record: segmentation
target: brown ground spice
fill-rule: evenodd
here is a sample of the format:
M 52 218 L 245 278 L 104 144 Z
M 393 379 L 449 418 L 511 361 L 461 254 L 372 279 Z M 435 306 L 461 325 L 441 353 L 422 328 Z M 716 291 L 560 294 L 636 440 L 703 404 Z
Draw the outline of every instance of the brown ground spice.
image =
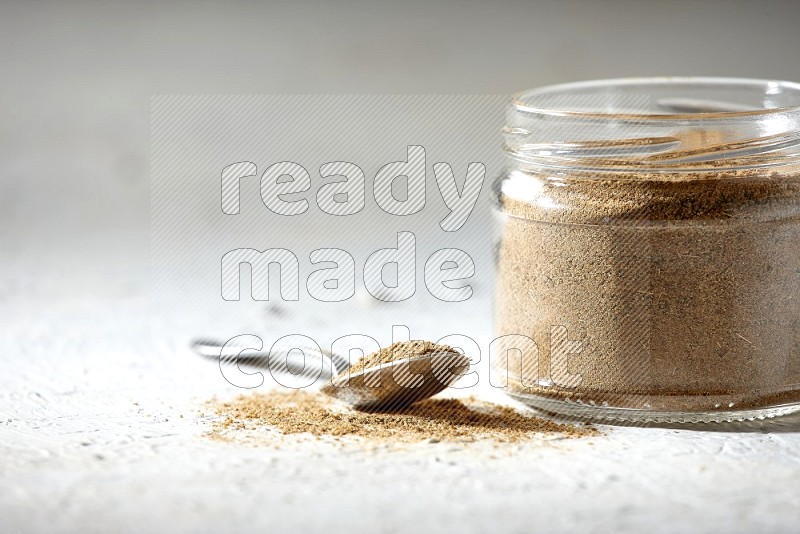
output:
M 800 401 L 800 177 L 795 174 L 723 170 L 665 176 L 645 172 L 602 179 L 595 176 L 540 177 L 541 189 L 535 197 L 524 201 L 499 195 L 506 222 L 498 254 L 497 335 L 522 334 L 534 338 L 539 350 L 539 362 L 495 359 L 500 368 L 508 366 L 511 392 L 621 407 L 660 410 L 708 411 L 738 409 Z M 566 326 L 570 339 L 581 341 L 582 349 L 565 360 L 551 361 L 551 330 L 552 326 Z M 568 387 L 536 385 L 537 380 L 557 377 L 581 377 Z
M 224 439 L 233 430 L 257 430 L 269 425 L 285 434 L 309 433 L 315 436 L 354 436 L 362 439 L 398 442 L 446 441 L 488 439 L 500 442 L 518 442 L 541 433 L 554 433 L 571 438 L 595 436 L 599 432 L 590 426 L 565 424 L 523 414 L 510 407 L 490 404 L 472 399 L 429 399 L 392 413 L 367 413 L 348 410 L 324 395 L 314 392 L 293 390 L 288 392 L 279 391 L 241 396 L 229 402 L 214 402 L 213 406 L 217 414 L 224 417 L 214 423 L 211 436 Z
M 422 340 L 412 340 L 407 342 L 397 342 L 378 351 L 370 354 L 361 359 L 349 368 L 349 373 L 355 373 L 362 370 L 399 360 L 439 352 L 456 352 L 454 348 L 444 345 Z

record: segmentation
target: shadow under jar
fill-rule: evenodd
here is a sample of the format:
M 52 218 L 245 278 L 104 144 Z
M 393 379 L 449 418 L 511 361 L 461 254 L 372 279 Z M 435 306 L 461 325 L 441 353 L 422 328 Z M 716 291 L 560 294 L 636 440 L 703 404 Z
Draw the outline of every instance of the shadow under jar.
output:
M 495 186 L 500 225 L 495 303 L 495 341 L 492 346 L 493 372 L 507 376 L 507 392 L 518 400 L 552 413 L 601 420 L 674 422 L 725 421 L 768 417 L 800 410 L 800 84 L 755 80 L 704 78 L 667 78 L 587 82 L 549 87 L 518 94 L 509 110 L 504 142 L 509 164 Z

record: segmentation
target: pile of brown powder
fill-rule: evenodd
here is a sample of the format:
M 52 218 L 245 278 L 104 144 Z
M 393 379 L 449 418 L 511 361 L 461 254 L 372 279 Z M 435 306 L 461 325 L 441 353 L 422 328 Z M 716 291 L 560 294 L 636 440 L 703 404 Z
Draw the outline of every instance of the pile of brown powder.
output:
M 534 338 L 539 350 L 538 361 L 496 361 L 502 367 L 508 365 L 513 392 L 628 408 L 699 411 L 738 409 L 800 400 L 800 261 L 800 177 L 796 174 L 722 170 L 670 175 L 641 173 L 609 175 L 607 179 L 588 173 L 553 180 L 548 175 L 528 177 L 539 184 L 535 197 L 522 200 L 500 195 L 502 210 L 508 215 L 499 252 L 496 335 L 521 334 Z M 552 355 L 552 327 L 566 326 L 569 339 L 582 342 L 579 352 Z M 573 383 L 567 387 L 537 386 L 537 380 L 549 378 Z
M 241 396 L 232 401 L 214 403 L 214 410 L 224 418 L 214 423 L 211 436 L 223 439 L 229 438 L 232 430 L 256 430 L 267 426 L 276 428 L 284 434 L 310 433 L 315 436 L 349 436 L 377 440 L 390 440 L 394 442 L 450 441 L 468 439 L 490 439 L 501 442 L 513 442 L 527 439 L 538 433 L 555 433 L 572 438 L 593 436 L 599 434 L 594 428 L 584 425 L 576 426 L 521 414 L 512 408 L 485 403 L 470 399 L 465 401 L 454 399 L 429 399 L 392 413 L 367 413 L 348 410 L 320 393 L 294 390 L 289 392 L 279 391 Z
M 365 369 L 387 363 L 412 357 L 421 356 L 428 354 L 440 352 L 457 352 L 453 348 L 446 345 L 438 344 L 429 341 L 417 340 L 413 340 L 408 342 L 397 342 L 376 352 L 366 356 L 349 368 L 349 373 L 355 373 Z

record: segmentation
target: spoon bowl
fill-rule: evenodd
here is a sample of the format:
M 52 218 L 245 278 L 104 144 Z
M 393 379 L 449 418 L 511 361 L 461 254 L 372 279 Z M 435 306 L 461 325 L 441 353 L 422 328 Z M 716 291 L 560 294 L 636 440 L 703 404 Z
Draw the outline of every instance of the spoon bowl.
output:
M 456 351 L 440 351 L 414 356 L 393 361 L 352 373 L 344 372 L 335 376 L 321 388 L 321 392 L 338 399 L 362 411 L 393 411 L 430 397 L 445 389 L 457 380 L 469 367 L 470 363 L 467 357 Z

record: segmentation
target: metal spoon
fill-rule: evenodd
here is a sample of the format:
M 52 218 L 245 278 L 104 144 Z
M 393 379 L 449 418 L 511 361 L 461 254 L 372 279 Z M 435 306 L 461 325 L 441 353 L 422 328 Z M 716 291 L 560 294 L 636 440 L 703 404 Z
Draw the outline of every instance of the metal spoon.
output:
M 221 363 L 240 363 L 269 368 L 273 372 L 305 377 L 317 376 L 329 379 L 320 389 L 322 393 L 338 399 L 361 411 L 392 411 L 430 397 L 450 386 L 469 368 L 470 362 L 466 356 L 456 351 L 443 351 L 408 357 L 351 373 L 347 372 L 351 366 L 347 358 L 317 348 L 301 347 L 276 348 L 272 351 L 253 351 L 240 354 L 246 347 L 242 346 L 236 353 L 237 346 L 209 339 L 195 339 L 190 346 L 194 352 L 205 357 L 218 359 Z M 320 362 L 320 367 L 308 368 L 306 358 L 309 354 Z M 223 355 L 223 348 L 230 350 Z M 302 352 L 291 350 L 299 348 Z

